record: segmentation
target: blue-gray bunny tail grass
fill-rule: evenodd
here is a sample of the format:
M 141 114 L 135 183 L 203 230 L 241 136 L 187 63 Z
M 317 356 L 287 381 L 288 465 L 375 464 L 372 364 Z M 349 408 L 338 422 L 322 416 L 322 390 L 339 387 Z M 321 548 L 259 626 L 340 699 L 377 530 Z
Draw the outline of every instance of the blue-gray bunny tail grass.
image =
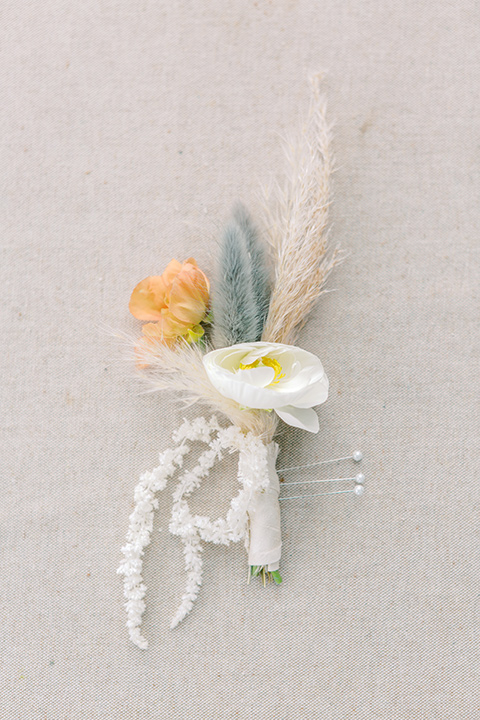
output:
M 269 273 L 267 265 L 267 260 L 264 248 L 259 239 L 258 231 L 254 224 L 247 210 L 242 204 L 239 203 L 235 206 L 233 215 L 234 219 L 244 236 L 249 254 L 251 259 L 251 266 L 253 290 L 255 294 L 261 327 L 259 339 L 261 335 L 268 312 L 271 292 Z
M 216 348 L 246 342 L 254 342 L 260 340 L 268 311 L 270 295 L 269 277 L 265 254 L 259 239 L 258 232 L 246 208 L 239 204 L 234 207 L 233 217 L 225 229 L 222 239 L 218 272 L 218 277 L 212 299 L 213 321 L 213 340 Z

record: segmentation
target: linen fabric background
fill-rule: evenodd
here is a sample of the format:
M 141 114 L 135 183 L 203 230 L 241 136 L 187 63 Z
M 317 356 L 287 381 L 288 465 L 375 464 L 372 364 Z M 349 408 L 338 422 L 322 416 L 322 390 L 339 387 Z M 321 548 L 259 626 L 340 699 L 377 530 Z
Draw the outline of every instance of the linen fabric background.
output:
M 479 2 L 297 0 L 172 3 L 107 0 L 24 2 L 3 1 L 1 8 L 2 226 L 1 246 L 2 398 L 2 656 L 0 718 L 7 720 L 200 719 L 441 720 L 480 717 L 478 641 L 480 631 L 478 385 L 479 372 Z M 141 325 L 127 313 L 130 291 L 144 276 L 161 273 L 170 259 L 192 256 L 212 276 L 221 228 L 237 198 L 261 218 L 258 189 L 285 169 L 282 138 L 297 130 L 308 105 L 308 74 L 324 69 L 337 164 L 331 238 L 349 254 L 301 335 L 300 344 L 321 357 L 332 385 L 330 399 L 319 410 L 321 429 L 317 436 L 282 428 L 280 466 L 363 451 L 367 490 L 363 498 L 347 495 L 285 503 L 282 508 L 283 541 L 282 587 L 247 585 L 245 549 L 208 546 L 204 552 L 204 583 L 192 614 L 173 632 L 168 626 L 185 586 L 181 543 L 167 532 L 172 486 L 162 494 L 144 570 L 148 591 L 144 627 L 151 649 L 142 653 L 127 640 L 121 578 L 116 575 L 139 474 L 154 467 L 186 412 L 170 395 L 143 394 L 124 345 L 113 337 L 112 329 L 136 335 Z M 191 503 L 224 514 L 235 485 L 233 458 Z M 310 479 L 359 470 L 349 462 L 299 477 Z

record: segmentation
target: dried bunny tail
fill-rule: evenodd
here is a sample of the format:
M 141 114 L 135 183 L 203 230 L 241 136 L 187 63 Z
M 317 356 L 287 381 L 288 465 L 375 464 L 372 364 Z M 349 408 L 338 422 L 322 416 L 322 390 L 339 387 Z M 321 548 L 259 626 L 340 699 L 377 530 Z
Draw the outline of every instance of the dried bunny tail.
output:
M 233 216 L 224 231 L 222 239 L 217 280 L 212 293 L 212 307 L 214 320 L 213 337 L 215 347 L 224 347 L 244 342 L 254 342 L 260 340 L 269 305 L 269 281 L 264 250 L 259 240 L 258 233 L 245 206 L 237 204 L 233 212 Z
M 270 275 L 267 264 L 266 254 L 263 243 L 260 241 L 258 230 L 254 223 L 248 211 L 241 203 L 237 203 L 233 212 L 233 216 L 245 239 L 247 250 L 251 259 L 251 268 L 253 289 L 256 300 L 259 330 L 257 339 L 260 339 L 261 335 L 268 312 L 271 288 Z
M 268 238 L 275 266 L 275 282 L 271 298 L 269 311 L 262 337 L 264 341 L 293 344 L 316 300 L 325 290 L 325 284 L 332 270 L 342 259 L 338 249 L 330 251 L 327 232 L 328 214 L 330 202 L 330 180 L 334 167 L 334 162 L 330 147 L 331 131 L 326 118 L 326 100 L 320 93 L 321 74 L 311 77 L 312 98 L 308 117 L 297 141 L 286 146 L 289 171 L 283 187 L 277 184 L 265 192 L 266 225 L 269 229 Z
M 276 430 L 278 419 L 276 413 L 252 409 L 242 409 L 236 402 L 221 395 L 211 383 L 205 370 L 202 359 L 203 355 L 201 350 L 197 345 L 180 342 L 171 348 L 158 342 L 151 345 L 151 350 L 142 348 L 139 358 L 146 367 L 139 370 L 140 374 L 150 385 L 153 390 L 170 390 L 182 393 L 183 399 L 187 404 L 199 402 L 228 417 L 231 422 L 245 432 L 250 432 L 267 442 L 271 441 Z

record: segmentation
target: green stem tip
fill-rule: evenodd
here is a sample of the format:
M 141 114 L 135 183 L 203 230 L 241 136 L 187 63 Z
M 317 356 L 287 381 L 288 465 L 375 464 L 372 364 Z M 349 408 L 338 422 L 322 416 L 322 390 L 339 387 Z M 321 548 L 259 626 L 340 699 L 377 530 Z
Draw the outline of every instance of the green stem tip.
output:
M 261 580 L 264 586 L 268 583 L 273 582 L 277 585 L 281 584 L 282 578 L 278 570 L 272 571 L 268 570 L 267 566 L 250 566 L 249 571 L 248 583 L 253 578 L 260 577 Z

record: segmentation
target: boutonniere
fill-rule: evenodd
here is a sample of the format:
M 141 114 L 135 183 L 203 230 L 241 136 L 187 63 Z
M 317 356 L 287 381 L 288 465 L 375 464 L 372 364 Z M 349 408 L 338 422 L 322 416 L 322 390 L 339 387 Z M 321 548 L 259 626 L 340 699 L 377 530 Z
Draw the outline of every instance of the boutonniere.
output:
M 227 544 L 243 540 L 248 554 L 248 577 L 281 584 L 280 564 L 281 556 L 280 499 L 297 499 L 298 495 L 280 497 L 275 435 L 281 423 L 315 434 L 320 428 L 315 408 L 328 400 L 329 381 L 319 356 L 296 345 L 298 334 L 319 296 L 324 292 L 329 275 L 342 258 L 338 249 L 330 249 L 327 232 L 333 162 L 324 100 L 319 91 L 319 78 L 313 77 L 310 112 L 296 142 L 288 147 L 288 169 L 283 183 L 277 183 L 266 194 L 262 226 L 268 229 L 265 248 L 255 221 L 243 205 L 237 204 L 223 233 L 216 277 L 210 281 L 192 257 L 182 262 L 172 260 L 161 275 L 145 278 L 133 290 L 129 306 L 133 315 L 144 323 L 136 348 L 137 367 L 158 390 L 175 390 L 190 402 L 197 402 L 213 411 L 213 415 L 185 422 L 172 434 L 172 446 L 160 454 L 158 467 L 143 474 L 135 490 L 135 508 L 131 515 L 119 573 L 123 575 L 130 639 L 142 649 L 148 646 L 140 631 L 146 588 L 142 578 L 143 554 L 150 540 L 157 492 L 165 488 L 169 477 L 178 476 L 168 529 L 183 542 L 187 578 L 186 589 L 170 627 L 175 627 L 191 610 L 202 581 L 202 544 L 208 542 Z M 238 453 L 238 492 L 231 500 L 226 516 L 214 519 L 192 512 L 187 501 L 225 453 Z M 185 456 L 197 448 L 200 441 L 204 447 L 192 469 L 183 469 Z M 331 479 L 354 481 L 353 489 L 336 491 L 362 493 L 364 477 L 360 472 L 352 478 Z M 360 451 L 341 459 L 362 460 Z

